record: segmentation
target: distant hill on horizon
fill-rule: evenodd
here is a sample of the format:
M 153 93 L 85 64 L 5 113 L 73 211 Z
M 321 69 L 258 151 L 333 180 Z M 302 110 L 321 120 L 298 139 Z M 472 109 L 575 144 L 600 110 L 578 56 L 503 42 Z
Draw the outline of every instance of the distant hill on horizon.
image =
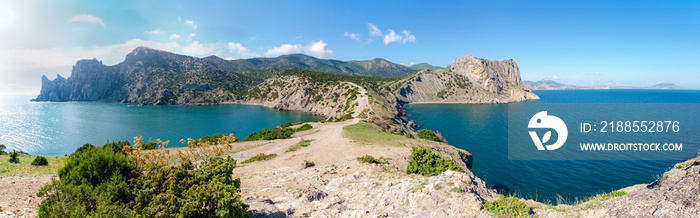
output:
M 532 90 L 564 90 L 587 89 L 670 89 L 674 90 L 679 89 L 686 89 L 686 88 L 678 86 L 673 83 L 661 83 L 650 86 L 643 87 L 627 86 L 606 86 L 602 85 L 590 86 L 585 86 L 565 84 L 559 83 L 552 80 L 541 80 L 537 81 L 523 80 L 526 86 Z

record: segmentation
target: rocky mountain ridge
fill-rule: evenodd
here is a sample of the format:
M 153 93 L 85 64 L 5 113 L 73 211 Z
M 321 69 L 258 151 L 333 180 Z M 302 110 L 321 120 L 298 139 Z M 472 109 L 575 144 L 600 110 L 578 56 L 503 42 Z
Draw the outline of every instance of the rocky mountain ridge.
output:
M 203 58 L 196 58 L 143 47 L 138 47 L 128 54 L 123 62 L 113 66 L 106 66 L 96 60 L 81 60 L 76 63 L 69 78 L 58 77 L 52 81 L 43 76 L 41 93 L 33 100 L 40 101 L 95 101 L 146 104 L 216 104 L 237 99 L 250 88 L 261 83 L 275 72 L 286 69 L 305 69 L 335 74 L 382 77 L 392 77 L 405 75 L 414 72 L 410 68 L 381 59 L 347 62 L 319 59 L 301 54 L 285 55 L 275 58 L 257 58 L 228 61 L 214 56 Z

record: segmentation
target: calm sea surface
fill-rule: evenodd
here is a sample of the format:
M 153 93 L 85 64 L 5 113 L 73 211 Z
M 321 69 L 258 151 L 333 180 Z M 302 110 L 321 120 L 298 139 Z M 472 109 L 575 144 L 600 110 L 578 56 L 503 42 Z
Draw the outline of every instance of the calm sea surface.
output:
M 413 120 L 422 128 L 437 130 L 445 137 L 450 144 L 468 151 L 473 155 L 474 161 L 472 170 L 475 175 L 485 180 L 488 185 L 525 197 L 553 203 L 560 201 L 570 202 L 577 199 L 637 184 L 649 183 L 680 161 L 657 160 L 508 160 L 508 114 L 510 105 L 512 114 L 514 108 L 524 108 L 530 104 L 555 103 L 700 103 L 700 91 L 694 90 L 561 90 L 559 91 L 534 91 L 542 100 L 538 101 L 493 105 L 405 105 L 408 118 Z M 693 143 L 684 144 L 684 155 L 691 157 L 697 152 L 700 136 L 695 133 L 687 133 L 684 141 Z M 674 112 L 697 116 L 698 111 L 686 111 L 682 108 L 676 108 Z M 684 123 L 685 126 L 692 125 L 697 128 L 698 123 Z M 580 110 L 587 110 L 591 108 L 580 108 Z M 568 131 L 577 131 L 575 128 Z
M 132 143 L 135 136 L 143 136 L 144 140 L 154 139 L 171 140 L 170 146 L 183 146 L 178 140 L 189 138 L 197 138 L 218 133 L 233 133 L 240 139 L 255 131 L 265 128 L 273 128 L 286 122 L 304 122 L 321 120 L 322 118 L 301 112 L 289 111 L 278 111 L 261 106 L 245 105 L 185 106 L 172 105 L 164 106 L 133 106 L 118 103 L 72 102 L 53 103 L 47 102 L 30 102 L 31 96 L 0 96 L 0 144 L 6 145 L 10 150 L 17 149 L 33 154 L 50 155 L 57 156 L 71 153 L 78 147 L 86 143 L 101 145 L 109 141 L 128 140 Z

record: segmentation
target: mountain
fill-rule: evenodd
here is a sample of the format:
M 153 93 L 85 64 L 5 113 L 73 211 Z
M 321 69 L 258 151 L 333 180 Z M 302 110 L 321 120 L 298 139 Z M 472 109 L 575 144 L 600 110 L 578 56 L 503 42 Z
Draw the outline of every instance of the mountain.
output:
M 243 59 L 228 61 L 212 56 L 205 58 L 209 60 L 218 59 L 215 62 L 238 69 L 245 68 L 257 68 L 265 71 L 270 70 L 288 69 L 292 68 L 305 69 L 336 74 L 342 74 L 349 75 L 388 78 L 400 76 L 415 72 L 416 71 L 402 65 L 393 63 L 380 58 L 366 61 L 351 61 L 345 62 L 337 60 L 325 60 L 301 54 L 292 54 L 290 55 L 284 55 L 274 58 L 259 58 Z
M 519 68 L 513 59 L 499 61 L 476 58 L 472 55 L 467 55 L 453 60 L 452 64 L 445 69 L 431 70 L 427 69 L 410 75 L 403 80 L 396 82 L 397 98 L 402 101 L 412 103 L 502 103 L 531 100 L 536 100 L 540 98 L 532 93 L 521 80 Z
M 418 63 L 420 64 L 415 64 L 410 66 L 409 68 L 414 70 L 417 71 L 425 70 L 427 69 L 432 70 L 443 69 L 442 67 L 434 66 L 427 63 Z
M 615 86 L 611 87 L 602 85 L 590 86 L 584 86 L 564 84 L 549 80 L 529 81 L 525 80 L 524 82 L 527 86 L 529 88 L 533 90 L 561 90 L 584 89 L 685 89 L 685 88 L 678 86 L 673 83 L 661 83 L 654 85 L 645 87 L 625 86 Z
M 218 104 L 224 102 L 246 102 L 254 100 L 258 103 L 285 110 L 326 111 L 315 107 L 327 104 L 326 97 L 339 94 L 324 91 L 340 89 L 338 82 L 352 82 L 378 94 L 386 102 L 396 102 L 499 103 L 538 99 L 522 82 L 517 64 L 512 60 L 494 61 L 476 58 L 472 55 L 457 58 L 449 68 L 432 70 L 428 69 L 413 73 L 413 69 L 378 58 L 366 61 L 350 61 L 326 60 L 298 54 L 269 58 L 256 58 L 236 60 L 225 60 L 215 56 L 198 58 L 142 47 L 138 47 L 128 54 L 123 62 L 109 67 L 95 59 L 78 61 L 73 68 L 71 77 L 65 78 L 59 76 L 53 80 L 43 77 L 41 92 L 34 101 L 94 101 L 142 104 L 176 104 L 195 105 Z M 345 105 L 336 104 L 338 97 L 334 97 L 335 113 L 325 112 L 319 114 L 326 116 L 344 115 L 338 107 Z M 311 82 L 325 85 L 298 86 L 294 84 Z M 306 99 L 317 96 L 326 96 L 318 100 Z M 288 96 L 297 96 L 290 101 Z
M 59 77 L 50 81 L 46 76 L 42 77 L 42 90 L 34 101 L 97 101 L 145 104 L 208 104 L 237 99 L 250 88 L 262 82 L 275 72 L 287 69 L 305 69 L 337 74 L 379 77 L 393 77 L 405 75 L 414 72 L 410 68 L 381 59 L 376 59 L 369 61 L 354 61 L 346 62 L 335 60 L 325 60 L 299 54 L 285 55 L 275 58 L 257 58 L 237 60 L 225 60 L 215 56 L 198 58 L 142 47 L 138 47 L 128 54 L 123 62 L 112 66 L 107 66 L 95 59 L 78 61 L 74 67 L 70 78 Z

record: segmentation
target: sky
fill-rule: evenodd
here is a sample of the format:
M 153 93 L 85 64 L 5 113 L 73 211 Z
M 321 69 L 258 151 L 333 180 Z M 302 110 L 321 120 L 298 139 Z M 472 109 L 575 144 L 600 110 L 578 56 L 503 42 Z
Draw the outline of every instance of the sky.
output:
M 126 54 L 139 45 L 197 57 L 213 55 L 228 59 L 260 57 L 274 57 L 285 54 L 301 53 L 325 59 L 350 60 L 368 60 L 380 57 L 399 64 L 427 63 L 443 67 L 449 65 L 453 59 L 469 54 L 492 60 L 514 59 L 519 66 L 524 80 L 548 79 L 567 84 L 622 86 L 647 86 L 659 83 L 673 83 L 690 89 L 700 89 L 700 68 L 695 66 L 700 59 L 700 1 L 398 1 L 131 1 L 70 1 L 0 0 L 0 94 L 38 93 L 41 85 L 41 75 L 47 75 L 51 80 L 58 74 L 68 77 L 76 60 L 96 58 L 109 66 L 123 61 Z

